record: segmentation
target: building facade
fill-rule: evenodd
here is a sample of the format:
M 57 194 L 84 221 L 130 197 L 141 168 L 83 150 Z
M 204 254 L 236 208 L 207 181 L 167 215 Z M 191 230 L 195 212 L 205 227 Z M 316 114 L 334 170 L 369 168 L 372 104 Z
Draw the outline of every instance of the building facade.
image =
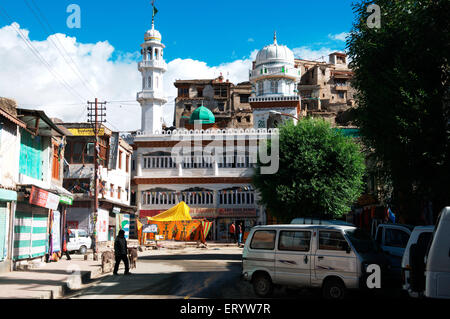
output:
M 121 138 L 118 132 L 114 132 L 102 125 L 99 130 L 99 148 L 98 157 L 99 167 L 98 171 L 99 181 L 99 204 L 97 224 L 97 238 L 100 243 L 113 240 L 120 229 L 124 229 L 128 239 L 130 235 L 130 223 L 135 220 L 135 209 L 130 206 L 131 194 L 131 187 L 130 183 L 132 147 Z M 94 231 L 94 208 L 93 204 L 95 167 L 94 160 L 94 132 L 90 123 L 63 123 L 59 124 L 68 130 L 65 158 L 64 185 L 74 196 L 73 206 L 67 211 L 67 224 L 70 228 L 83 229 L 92 235 Z
M 65 134 L 47 117 L 43 111 L 20 109 L 13 100 L 1 99 L 0 104 L 1 121 L 0 134 L 0 152 L 1 156 L 0 185 L 0 270 L 5 271 L 26 267 L 36 262 L 42 262 L 44 257 L 48 260 L 61 252 L 63 242 L 62 231 L 64 215 L 67 206 L 71 204 L 72 198 L 70 193 L 62 187 L 63 165 Z
M 355 107 L 355 91 L 351 85 L 351 81 L 353 74 L 352 70 L 348 66 L 346 54 L 337 52 L 329 54 L 329 62 L 323 62 L 295 59 L 295 64 L 302 74 L 298 89 L 301 99 L 301 107 L 304 115 L 324 118 L 334 126 L 345 126 L 352 125 L 351 109 Z
M 248 82 L 243 82 L 235 85 L 227 80 L 225 82 L 222 75 L 215 79 L 191 80 L 177 80 L 174 84 L 178 91 L 175 101 L 174 120 L 173 126 L 177 128 L 189 128 L 189 119 L 195 109 L 202 105 L 208 108 L 215 116 L 215 128 L 242 128 L 244 129 L 253 127 L 253 115 L 250 108 L 249 99 L 251 92 L 251 84 Z

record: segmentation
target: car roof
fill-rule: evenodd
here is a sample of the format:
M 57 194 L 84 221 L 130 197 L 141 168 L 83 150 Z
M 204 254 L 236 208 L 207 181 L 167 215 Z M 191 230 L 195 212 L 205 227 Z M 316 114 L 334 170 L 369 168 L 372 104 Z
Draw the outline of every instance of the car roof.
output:
M 402 227 L 409 229 L 411 231 L 413 230 L 415 226 L 407 224 L 403 224 L 387 223 L 382 223 L 384 224 L 379 224 L 378 227 L 388 225 L 386 226 Z
M 414 231 L 428 230 L 433 231 L 435 227 L 434 225 L 429 225 L 425 226 L 416 226 L 414 229 Z
M 339 230 L 343 230 L 356 229 L 356 227 L 355 226 L 335 225 L 319 225 L 309 224 L 311 225 L 305 224 L 279 224 L 275 225 L 260 225 L 253 228 L 256 229 L 307 229 L 320 229 Z

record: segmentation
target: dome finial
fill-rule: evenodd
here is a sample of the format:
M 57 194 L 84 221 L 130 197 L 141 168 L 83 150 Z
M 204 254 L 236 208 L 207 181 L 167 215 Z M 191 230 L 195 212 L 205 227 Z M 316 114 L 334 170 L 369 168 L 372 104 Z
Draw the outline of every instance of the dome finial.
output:
M 274 44 L 277 44 L 276 29 L 274 32 Z

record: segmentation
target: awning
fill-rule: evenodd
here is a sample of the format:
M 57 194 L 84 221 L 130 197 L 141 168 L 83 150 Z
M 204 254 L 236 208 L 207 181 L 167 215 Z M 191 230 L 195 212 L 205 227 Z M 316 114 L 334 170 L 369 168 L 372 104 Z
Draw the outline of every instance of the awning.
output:
M 0 201 L 17 201 L 17 192 L 10 190 L 0 188 Z
M 6 118 L 19 126 L 23 128 L 25 128 L 27 127 L 25 123 L 1 109 L 0 110 L 0 115 Z

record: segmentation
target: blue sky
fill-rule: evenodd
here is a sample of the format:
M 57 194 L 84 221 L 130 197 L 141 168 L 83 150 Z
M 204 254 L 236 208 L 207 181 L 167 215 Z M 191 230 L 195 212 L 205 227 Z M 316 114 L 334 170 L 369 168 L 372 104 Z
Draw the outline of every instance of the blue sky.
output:
M 134 130 L 140 127 L 140 107 L 136 100 L 136 93 L 141 89 L 142 78 L 135 65 L 140 58 L 140 45 L 144 40 L 144 33 L 151 28 L 152 7 L 149 0 L 112 1 L 98 0 L 13 0 L 0 2 L 0 96 L 16 99 L 19 106 L 44 110 L 50 117 L 57 117 L 67 121 L 85 120 L 87 99 L 91 101 L 96 97 L 109 102 L 108 121 L 121 130 Z M 169 66 L 164 76 L 164 91 L 169 101 L 164 107 L 164 114 L 167 124 L 172 122 L 174 99 L 177 92 L 173 84 L 178 79 L 210 79 L 222 74 L 233 83 L 248 81 L 248 73 L 257 51 L 273 42 L 273 31 L 277 31 L 278 43 L 288 46 L 298 58 L 327 60 L 327 56 L 331 51 L 345 51 L 345 34 L 350 31 L 354 19 L 350 0 L 319 1 L 291 0 L 239 0 L 218 1 L 214 0 L 156 0 L 157 13 L 154 26 L 162 33 L 162 40 L 166 47 L 163 55 Z M 81 10 L 81 28 L 68 28 L 67 19 L 71 14 L 66 11 L 70 4 L 77 4 Z
M 179 0 L 156 0 L 155 4 L 158 10 L 156 17 L 156 27 L 162 34 L 166 47 L 165 58 L 169 61 L 175 58 L 190 58 L 205 61 L 211 66 L 248 56 L 253 50 L 261 48 L 272 41 L 273 31 L 277 30 L 278 42 L 292 48 L 308 46 L 313 49 L 326 46 L 342 50 L 346 47 L 344 41 L 334 40 L 328 36 L 350 31 L 353 17 L 350 0 L 329 1 L 281 0 L 276 1 L 262 0 L 230 0 L 226 1 L 208 0 L 183 1 Z M 115 53 L 138 51 L 143 38 L 143 34 L 151 25 L 151 6 L 149 0 L 114 1 L 98 0 L 26 0 L 32 6 L 36 5 L 44 14 L 55 31 L 77 38 L 78 42 L 91 43 L 107 40 L 117 50 Z M 16 0 L 1 4 L 12 18 L 22 27 L 30 31 L 30 38 L 34 40 L 43 40 L 48 36 L 28 7 L 24 0 Z M 81 29 L 71 29 L 66 26 L 66 19 L 70 14 L 65 11 L 70 3 L 78 4 L 81 9 Z M 8 25 L 4 19 L 0 15 L 0 26 Z

